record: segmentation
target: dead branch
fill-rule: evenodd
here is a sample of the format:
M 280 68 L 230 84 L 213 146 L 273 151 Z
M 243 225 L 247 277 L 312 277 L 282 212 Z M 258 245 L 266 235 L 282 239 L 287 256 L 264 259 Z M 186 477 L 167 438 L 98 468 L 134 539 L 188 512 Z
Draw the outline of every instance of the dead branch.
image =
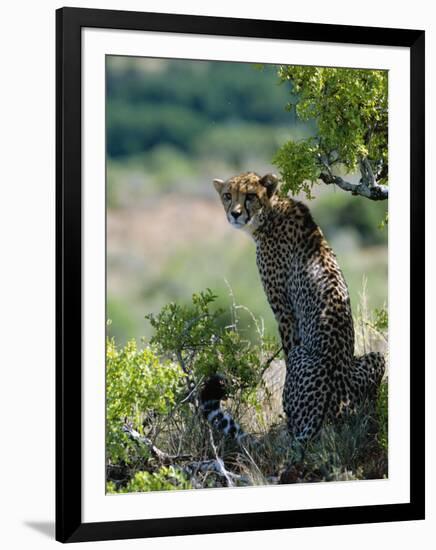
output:
M 171 455 L 159 449 L 148 437 L 142 436 L 129 424 L 125 424 L 123 427 L 123 432 L 127 433 L 130 438 L 141 444 L 146 446 L 151 452 L 154 457 L 160 462 L 165 465 L 169 465 L 173 464 L 177 460 L 192 460 L 194 456 L 186 454 Z
M 212 472 L 220 476 L 225 478 L 228 483 L 230 479 L 231 486 L 234 486 L 232 480 L 239 481 L 248 481 L 247 477 L 226 470 L 221 459 L 210 459 L 208 460 L 198 461 L 192 462 L 184 466 L 183 470 L 188 474 L 192 476 L 199 472 L 203 473 Z
M 215 444 L 213 436 L 212 428 L 208 425 L 209 438 L 211 446 L 215 456 L 215 461 L 218 472 L 221 475 L 226 479 L 227 486 L 231 487 L 235 486 L 229 474 L 225 468 L 223 460 L 219 456 Z
M 148 448 L 156 459 L 163 465 L 169 466 L 178 461 L 191 461 L 179 469 L 190 476 L 194 476 L 199 472 L 203 473 L 212 472 L 226 479 L 227 486 L 234 487 L 234 481 L 247 481 L 248 478 L 231 472 L 226 469 L 223 461 L 218 455 L 211 430 L 209 430 L 210 440 L 213 451 L 215 455 L 215 459 L 201 460 L 195 461 L 192 455 L 185 454 L 171 455 L 161 450 L 148 438 L 139 434 L 132 426 L 125 424 L 123 427 L 123 432 L 127 433 L 131 439 L 135 440 L 139 444 L 144 445 Z

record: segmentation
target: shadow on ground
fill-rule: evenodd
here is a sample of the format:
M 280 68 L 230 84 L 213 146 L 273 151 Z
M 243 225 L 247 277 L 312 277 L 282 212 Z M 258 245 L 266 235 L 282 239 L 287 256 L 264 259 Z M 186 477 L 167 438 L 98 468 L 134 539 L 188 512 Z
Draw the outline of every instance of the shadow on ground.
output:
M 50 538 L 55 538 L 55 526 L 54 522 L 48 522 L 50 521 L 45 522 L 41 521 L 42 522 L 32 521 L 24 521 L 24 525 Z

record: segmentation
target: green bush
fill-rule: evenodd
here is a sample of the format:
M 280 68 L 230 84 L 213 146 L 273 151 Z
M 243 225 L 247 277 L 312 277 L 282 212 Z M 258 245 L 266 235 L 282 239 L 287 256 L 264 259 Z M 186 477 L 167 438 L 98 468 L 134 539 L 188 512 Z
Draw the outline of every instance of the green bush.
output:
M 240 486 L 275 483 L 381 478 L 387 476 L 388 414 L 387 383 L 382 384 L 374 412 L 374 403 L 355 414 L 346 415 L 339 423 L 326 425 L 319 438 L 311 443 L 303 460 L 294 450 L 285 425 L 281 403 L 280 373 L 285 368 L 282 360 L 273 361 L 280 351 L 278 342 L 265 337 L 255 317 L 252 322 L 257 326 L 257 339 L 247 339 L 239 323 L 239 312 L 246 309 L 233 302 L 230 323 L 222 324 L 223 311 L 216 307 L 216 296 L 209 290 L 193 295 L 189 304 L 168 303 L 158 314 L 146 316 L 153 328 L 153 338 L 141 350 L 133 340 L 118 348 L 113 339 L 107 341 L 107 492 L 122 493 L 226 486 L 226 482 L 217 470 L 202 470 L 200 466 L 216 462 L 218 456 L 232 476 L 234 484 Z M 230 411 L 250 437 L 246 441 L 248 451 L 211 429 L 203 417 L 199 404 L 199 393 L 204 379 L 218 373 L 227 378 L 227 400 L 223 406 Z M 388 321 L 386 311 L 380 310 L 368 319 L 364 307 L 357 325 L 363 327 L 358 344 L 364 349 L 384 339 Z M 123 429 L 127 422 L 133 429 L 128 436 Z M 251 447 L 252 435 L 257 439 L 257 444 Z
M 112 339 L 107 341 L 106 356 L 106 397 L 107 437 L 106 441 L 108 460 L 111 464 L 122 461 L 129 464 L 138 458 L 138 447 L 122 430 L 124 422 L 128 422 L 134 425 L 136 430 L 141 434 L 144 415 L 149 411 L 159 414 L 168 414 L 175 402 L 178 393 L 184 380 L 184 375 L 178 365 L 158 358 L 150 346 L 138 351 L 135 340 L 129 341 L 125 347 L 118 348 Z
M 236 305 L 234 309 L 234 323 L 225 326 L 221 321 L 222 310 L 213 307 L 216 296 L 208 290 L 192 296 L 191 304 L 183 305 L 172 303 L 165 305 L 159 314 L 147 316 L 154 330 L 154 335 L 144 349 L 139 349 L 135 340 L 131 340 L 123 347 L 118 347 L 113 338 L 106 341 L 107 450 L 108 492 L 124 492 L 189 488 L 180 470 L 156 468 L 161 458 L 143 440 L 131 438 L 123 429 L 125 424 L 132 426 L 141 437 L 152 438 L 163 452 L 174 456 L 180 453 L 180 447 L 184 444 L 186 453 L 196 454 L 206 439 L 198 418 L 198 392 L 203 379 L 218 372 L 226 377 L 228 394 L 238 404 L 252 404 L 270 353 L 277 350 L 277 343 L 260 335 L 255 343 L 243 337 L 237 329 Z
M 185 490 L 193 488 L 191 483 L 181 471 L 176 469 L 172 466 L 168 467 L 162 467 L 157 471 L 152 473 L 145 471 L 136 472 L 132 479 L 124 486 L 117 488 L 114 482 L 107 482 L 107 493 L 122 493 L 141 492 L 154 491 Z
M 279 346 L 274 340 L 263 337 L 254 343 L 242 335 L 237 329 L 236 318 L 231 325 L 222 326 L 220 319 L 224 310 L 211 308 L 217 297 L 209 290 L 193 295 L 191 305 L 181 305 L 173 302 L 165 306 L 158 315 L 147 315 L 155 333 L 151 341 L 161 355 L 171 357 L 183 365 L 185 371 L 196 384 L 202 379 L 217 373 L 224 375 L 227 379 L 229 397 L 238 394 L 245 402 L 260 383 L 265 357 Z

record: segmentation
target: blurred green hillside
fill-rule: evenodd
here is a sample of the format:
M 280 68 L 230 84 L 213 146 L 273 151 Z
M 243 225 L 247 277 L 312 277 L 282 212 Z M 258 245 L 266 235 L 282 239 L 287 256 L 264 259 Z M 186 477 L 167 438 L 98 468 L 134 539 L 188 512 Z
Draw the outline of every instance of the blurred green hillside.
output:
M 107 183 L 108 205 L 107 261 L 109 333 L 122 342 L 131 337 L 150 337 L 150 327 L 143 317 L 146 313 L 158 311 L 168 301 L 189 302 L 192 293 L 208 287 L 219 295 L 218 305 L 228 310 L 233 298 L 264 319 L 266 332 L 275 333 L 276 327 L 257 274 L 254 246 L 247 236 L 229 227 L 211 182 L 214 177 L 226 178 L 236 173 L 251 170 L 263 173 L 275 170 L 270 161 L 278 147 L 291 138 L 298 139 L 311 135 L 315 128 L 298 122 L 284 108 L 291 99 L 286 85 L 279 85 L 273 65 L 260 70 L 253 65 L 240 63 L 161 60 L 141 58 L 107 57 Z M 357 306 L 363 278 L 367 279 L 368 304 L 370 308 L 383 306 L 387 301 L 387 229 L 380 230 L 378 226 L 384 217 L 388 205 L 353 196 L 320 184 L 310 205 L 316 220 L 333 246 L 350 288 L 353 307 Z M 250 316 L 241 310 L 241 320 L 249 333 L 253 328 Z

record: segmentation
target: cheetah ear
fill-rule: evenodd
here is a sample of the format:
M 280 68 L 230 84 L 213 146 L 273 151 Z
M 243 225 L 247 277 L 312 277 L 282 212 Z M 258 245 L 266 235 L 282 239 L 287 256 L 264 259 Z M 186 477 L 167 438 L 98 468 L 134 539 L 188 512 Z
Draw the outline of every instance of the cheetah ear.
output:
M 221 193 L 222 187 L 223 189 L 224 181 L 220 179 L 214 179 L 213 182 L 215 188 L 218 193 Z
M 266 188 L 268 197 L 270 198 L 275 192 L 277 188 L 278 184 L 278 177 L 274 174 L 267 174 L 261 178 L 260 181 L 261 185 L 262 185 Z

